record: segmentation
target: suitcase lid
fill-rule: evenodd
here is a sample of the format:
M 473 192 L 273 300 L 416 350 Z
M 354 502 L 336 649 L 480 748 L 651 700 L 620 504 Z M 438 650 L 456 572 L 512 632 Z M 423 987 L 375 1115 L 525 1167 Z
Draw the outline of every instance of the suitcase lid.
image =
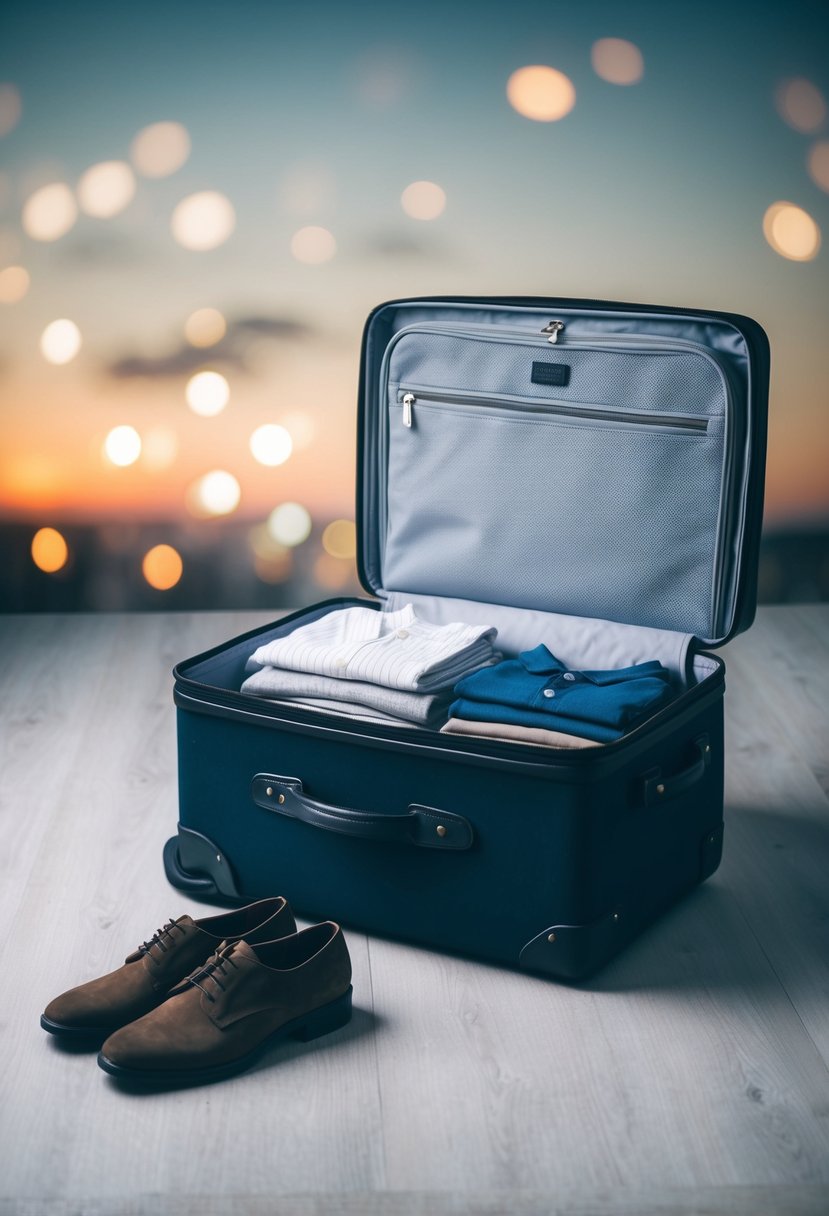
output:
M 718 646 L 749 626 L 754 618 L 765 467 L 769 354 L 765 333 L 753 319 L 729 313 L 575 299 L 437 297 L 395 300 L 373 310 L 364 329 L 359 384 L 357 506 L 358 568 L 362 586 L 376 596 L 428 595 L 601 619 L 692 634 L 707 646 Z

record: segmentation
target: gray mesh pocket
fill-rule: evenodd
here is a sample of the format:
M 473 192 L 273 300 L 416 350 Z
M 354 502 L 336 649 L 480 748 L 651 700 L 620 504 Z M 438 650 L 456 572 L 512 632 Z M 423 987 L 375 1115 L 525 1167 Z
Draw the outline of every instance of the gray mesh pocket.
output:
M 385 589 L 476 600 L 656 626 L 710 637 L 723 462 L 724 418 L 709 418 L 706 432 L 680 431 L 663 426 L 564 420 L 542 414 L 419 403 L 411 427 L 405 426 L 396 398 L 390 406 L 386 544 L 383 562 Z

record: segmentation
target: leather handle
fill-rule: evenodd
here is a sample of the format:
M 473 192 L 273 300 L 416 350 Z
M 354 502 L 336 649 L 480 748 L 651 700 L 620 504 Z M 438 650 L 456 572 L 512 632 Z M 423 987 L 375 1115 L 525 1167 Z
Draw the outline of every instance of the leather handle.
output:
M 444 850 L 466 850 L 472 846 L 473 832 L 471 824 L 462 816 L 419 804 L 410 804 L 405 814 L 388 814 L 351 809 L 311 799 L 304 791 L 301 779 L 267 774 L 258 774 L 253 778 L 251 790 L 254 802 L 267 810 L 293 818 L 318 828 L 365 839 L 385 841 Z
M 711 760 L 711 750 L 708 734 L 703 734 L 693 741 L 694 756 L 691 762 L 680 772 L 670 777 L 663 777 L 661 769 L 657 767 L 650 770 L 644 775 L 644 804 L 649 806 L 666 801 L 687 791 L 704 777 Z

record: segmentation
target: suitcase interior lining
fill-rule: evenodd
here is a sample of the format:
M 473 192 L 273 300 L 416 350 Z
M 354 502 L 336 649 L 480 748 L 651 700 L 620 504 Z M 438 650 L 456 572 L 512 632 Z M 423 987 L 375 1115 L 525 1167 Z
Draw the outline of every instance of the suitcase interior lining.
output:
M 374 594 L 450 598 L 629 623 L 693 634 L 714 646 L 733 625 L 751 452 L 743 411 L 731 407 L 748 396 L 749 362 L 744 335 L 726 321 L 680 316 L 555 309 L 566 325 L 555 345 L 542 332 L 552 310 L 418 302 L 387 306 L 370 321 L 364 358 L 361 551 L 364 573 Z
M 618 625 L 606 621 L 566 619 L 555 615 L 470 603 L 458 611 L 457 602 L 426 601 L 420 598 L 405 601 L 403 596 L 399 603 L 376 604 L 372 601 L 354 599 L 353 603 L 393 611 L 404 602 L 414 602 L 419 616 L 437 623 L 470 618 L 470 623 L 489 622 L 500 629 L 496 644 L 507 658 L 544 641 L 556 655 L 573 668 L 621 667 L 658 657 L 671 672 L 677 693 L 699 684 L 718 670 L 718 662 L 705 654 L 692 652 L 691 637 Z M 188 662 L 181 670 L 187 678 L 216 689 L 237 693 L 246 675 L 246 663 L 257 647 L 342 607 L 342 602 L 315 606 L 287 623 L 275 623 L 242 640 L 229 643 L 215 654 Z M 250 697 L 255 702 L 262 698 Z

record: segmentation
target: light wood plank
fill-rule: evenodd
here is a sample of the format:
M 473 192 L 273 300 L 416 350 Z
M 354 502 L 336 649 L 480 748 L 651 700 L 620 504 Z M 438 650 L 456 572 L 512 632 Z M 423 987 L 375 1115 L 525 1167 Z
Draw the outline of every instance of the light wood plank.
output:
M 756 628 L 727 647 L 726 744 L 726 844 L 719 879 L 733 894 L 827 1066 L 829 1061 L 829 803 L 821 778 L 829 752 L 829 648 L 822 646 L 799 612 L 778 609 L 761 611 Z M 810 614 L 829 622 L 829 612 Z
M 571 987 L 350 933 L 358 1011 L 351 1027 L 316 1044 L 280 1047 L 254 1072 L 217 1087 L 141 1097 L 119 1093 L 87 1055 L 62 1052 L 38 1029 L 37 1016 L 50 995 L 113 965 L 170 914 L 208 911 L 167 886 L 160 849 L 176 823 L 175 730 L 170 669 L 175 662 L 270 620 L 268 613 L 0 618 L 0 772 L 0 912 L 4 912 L 3 974 L 14 979 L 2 1012 L 0 1138 L 4 1151 L 0 1213 L 181 1216 L 184 1212 L 439 1216 L 443 1213 L 575 1214 L 822 1213 L 829 1207 L 829 1027 L 826 747 L 829 646 L 825 608 L 761 609 L 755 629 L 728 647 L 727 851 L 719 873 L 586 986 Z
M 829 1202 L 829 1188 L 819 1184 L 775 1188 L 746 1186 L 722 1188 L 705 1187 L 688 1190 L 633 1192 L 618 1191 L 541 1193 L 523 1189 L 506 1192 L 471 1190 L 462 1193 L 430 1192 L 369 1192 L 330 1194 L 304 1193 L 280 1196 L 252 1196 L 245 1192 L 221 1195 L 211 1192 L 188 1196 L 171 1196 L 149 1193 L 103 1201 L 94 1197 L 76 1201 L 60 1199 L 44 1203 L 38 1199 L 0 1203 L 0 1216 L 85 1216 L 227 1216 L 825 1216 Z
M 161 865 L 161 847 L 176 824 L 174 735 L 168 649 L 181 658 L 190 647 L 169 642 L 177 622 L 156 618 L 106 620 L 108 665 L 101 665 L 93 684 L 98 711 L 83 721 L 83 740 L 73 768 L 61 783 L 48 828 L 32 860 L 29 881 L 4 949 L 4 964 L 25 999 L 4 1035 L 4 1085 L 17 1099 L 0 1110 L 0 1139 L 8 1153 L 4 1184 L 17 1195 L 118 1197 L 142 1189 L 150 1161 L 155 1187 L 170 1194 L 198 1191 L 220 1159 L 224 1187 L 260 1191 L 302 1190 L 311 1178 L 323 1189 L 367 1188 L 381 1183 L 379 1105 L 374 1059 L 365 938 L 350 934 L 359 1009 L 349 1028 L 314 1045 L 281 1047 L 251 1073 L 221 1086 L 221 1101 L 213 1089 L 127 1098 L 95 1066 L 94 1056 L 64 1052 L 41 1032 L 36 1019 L 51 996 L 81 979 L 110 969 L 171 914 L 204 914 L 204 909 L 169 889 Z M 94 1136 L 65 1134 L 69 1111 L 77 1128 L 94 1128 Z M 57 692 L 57 703 L 73 699 L 72 682 Z M 317 1135 L 337 1150 L 320 1154 Z M 61 1100 L 44 1103 L 44 1096 L 57 1088 Z M 230 622 L 210 622 L 226 635 Z M 38 800 L 29 809 L 33 816 L 44 803 Z

